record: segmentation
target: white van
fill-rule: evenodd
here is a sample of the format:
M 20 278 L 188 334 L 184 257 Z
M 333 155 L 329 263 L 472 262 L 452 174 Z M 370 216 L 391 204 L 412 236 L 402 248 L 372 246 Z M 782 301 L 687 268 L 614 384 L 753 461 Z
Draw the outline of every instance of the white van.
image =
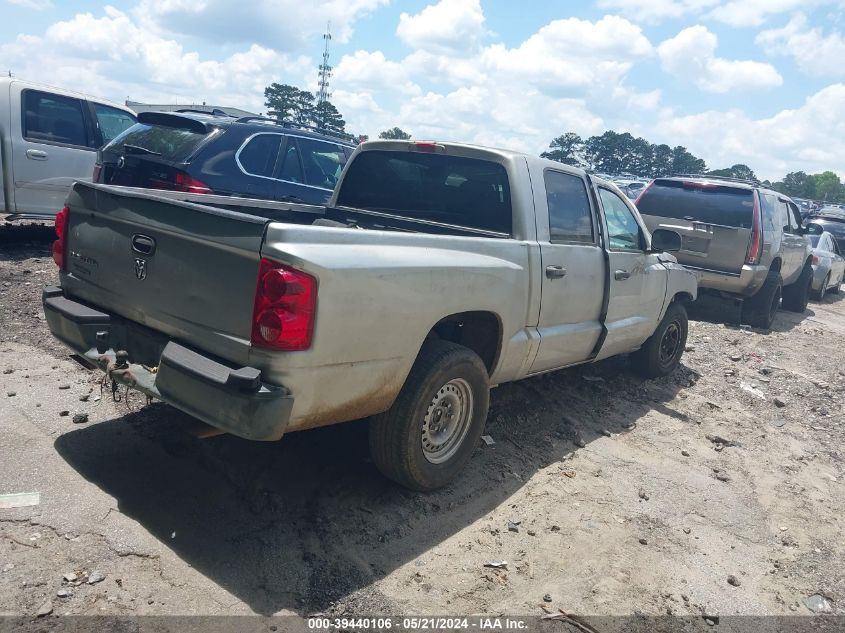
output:
M 0 216 L 6 215 L 5 219 L 53 219 L 61 208 L 73 182 L 81 180 L 91 181 L 97 149 L 136 122 L 135 113 L 125 106 L 71 91 L 10 77 L 0 78 L 0 205 Z

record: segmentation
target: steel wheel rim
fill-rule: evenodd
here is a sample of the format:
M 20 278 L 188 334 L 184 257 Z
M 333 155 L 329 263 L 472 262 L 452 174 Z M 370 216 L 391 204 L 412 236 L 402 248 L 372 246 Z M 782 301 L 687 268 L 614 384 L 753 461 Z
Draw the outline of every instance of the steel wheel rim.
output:
M 673 321 L 667 328 L 662 337 L 660 343 L 659 355 L 661 364 L 665 366 L 671 363 L 678 351 L 681 341 L 681 329 L 680 325 L 677 321 Z
M 423 422 L 421 443 L 424 456 L 429 463 L 440 464 L 452 458 L 459 449 L 469 429 L 474 403 L 472 390 L 468 382 L 461 378 L 455 378 L 443 385 L 436 393 L 429 404 Z

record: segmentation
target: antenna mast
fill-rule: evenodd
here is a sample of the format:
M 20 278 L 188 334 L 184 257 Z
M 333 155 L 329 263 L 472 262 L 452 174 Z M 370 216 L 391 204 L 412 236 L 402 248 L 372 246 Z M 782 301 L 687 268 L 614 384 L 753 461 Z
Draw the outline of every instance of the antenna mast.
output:
M 331 95 L 329 91 L 329 79 L 332 74 L 332 67 L 329 63 L 330 52 L 329 50 L 331 38 L 330 27 L 330 22 L 327 22 L 327 28 L 323 36 L 325 43 L 322 63 L 319 67 L 319 80 L 318 84 L 319 88 L 317 105 L 319 106 L 327 102 Z

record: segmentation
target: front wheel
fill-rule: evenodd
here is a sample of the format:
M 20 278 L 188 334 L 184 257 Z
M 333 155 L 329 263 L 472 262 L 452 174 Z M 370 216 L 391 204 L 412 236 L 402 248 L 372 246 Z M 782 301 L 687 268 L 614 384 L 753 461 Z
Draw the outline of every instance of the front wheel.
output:
M 664 317 L 653 334 L 638 351 L 632 354 L 632 365 L 635 371 L 646 377 L 653 378 L 665 376 L 673 372 L 678 366 L 686 345 L 688 330 L 688 317 L 684 305 L 680 303 L 672 303 L 667 310 Z
M 484 429 L 489 405 L 489 387 L 487 370 L 478 355 L 467 348 L 447 341 L 432 340 L 425 343 L 397 399 L 389 410 L 372 418 L 370 422 L 369 439 L 371 454 L 376 465 L 385 476 L 408 488 L 421 491 L 431 491 L 448 484 L 466 465 Z

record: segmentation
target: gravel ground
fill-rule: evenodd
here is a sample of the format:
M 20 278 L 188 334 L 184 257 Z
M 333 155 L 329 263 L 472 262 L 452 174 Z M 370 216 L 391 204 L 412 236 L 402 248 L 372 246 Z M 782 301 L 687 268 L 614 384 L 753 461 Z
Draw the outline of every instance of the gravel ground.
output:
M 39 505 L 0 510 L 0 614 L 34 615 L 40 610 L 76 614 L 445 614 L 500 613 L 538 615 L 559 609 L 581 614 L 812 615 L 807 604 L 845 614 L 845 577 L 843 425 L 845 302 L 833 294 L 801 315 L 780 312 L 770 333 L 694 320 L 683 366 L 671 377 L 648 382 L 632 375 L 625 357 L 495 388 L 487 431 L 496 443 L 480 445 L 467 471 L 454 485 L 432 495 L 407 492 L 381 478 L 367 456 L 365 421 L 295 434 L 276 444 L 257 444 L 227 436 L 199 440 L 190 434 L 192 419 L 166 406 L 100 389 L 100 375 L 77 365 L 49 335 L 40 306 L 41 287 L 57 279 L 49 253 L 50 228 L 0 228 L 0 493 L 39 492 Z

